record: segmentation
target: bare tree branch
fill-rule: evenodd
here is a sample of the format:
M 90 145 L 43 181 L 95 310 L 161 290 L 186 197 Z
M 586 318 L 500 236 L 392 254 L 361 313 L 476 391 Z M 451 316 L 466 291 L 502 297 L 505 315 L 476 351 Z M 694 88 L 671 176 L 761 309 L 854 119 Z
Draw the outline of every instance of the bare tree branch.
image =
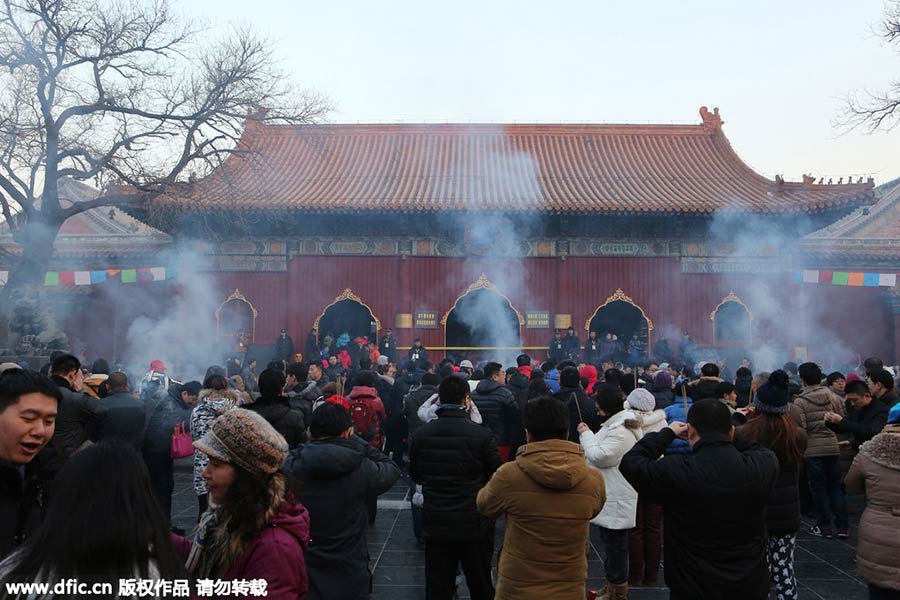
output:
M 875 92 L 868 90 L 852 93 L 845 98 L 843 110 L 837 121 L 838 125 L 850 130 L 862 127 L 871 132 L 882 130 L 890 131 L 900 123 L 900 78 L 889 83 L 884 90 Z M 900 0 L 893 0 L 885 5 L 882 20 L 876 28 L 876 34 L 885 40 L 889 45 L 900 46 Z
M 8 286 L 38 276 L 49 256 L 48 247 L 65 219 L 91 208 L 120 203 L 150 202 L 197 169 L 209 172 L 233 154 L 248 151 L 236 148 L 247 119 L 270 123 L 315 123 L 331 109 L 326 98 L 296 88 L 274 63 L 271 46 L 248 29 L 239 27 L 225 34 L 213 33 L 171 12 L 170 0 L 0 0 L 0 202 L 5 220 L 18 227 L 24 258 L 34 255 L 37 262 L 22 261 L 34 275 L 12 274 Z M 95 200 L 60 205 L 58 180 L 62 177 L 97 181 L 106 188 Z

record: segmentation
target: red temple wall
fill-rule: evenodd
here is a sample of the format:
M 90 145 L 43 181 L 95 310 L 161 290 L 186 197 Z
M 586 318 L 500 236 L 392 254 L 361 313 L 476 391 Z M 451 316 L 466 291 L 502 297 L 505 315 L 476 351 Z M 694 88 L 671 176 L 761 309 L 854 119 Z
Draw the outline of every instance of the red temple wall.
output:
M 833 338 L 855 352 L 894 358 L 895 339 L 894 318 L 881 289 L 791 283 L 787 275 L 715 274 L 682 274 L 679 260 L 671 258 L 532 258 L 521 262 L 501 259 L 465 259 L 430 257 L 320 257 L 302 256 L 290 261 L 287 272 L 212 272 L 222 301 L 238 288 L 258 310 L 255 342 L 272 343 L 282 327 L 287 327 L 300 351 L 307 331 L 325 308 L 347 287 L 369 306 L 383 327 L 394 327 L 395 314 L 434 309 L 442 318 L 461 294 L 484 273 L 523 315 L 528 310 L 548 310 L 552 321 L 555 314 L 570 314 L 578 335 L 585 339 L 584 323 L 618 287 L 645 311 L 654 324 L 651 341 L 665 334 L 675 348 L 680 330 L 688 329 L 699 346 L 713 345 L 713 329 L 709 314 L 731 290 L 754 311 L 754 343 L 767 339 L 775 346 L 803 346 L 813 337 L 799 316 L 816 309 L 819 314 L 812 322 L 827 323 Z M 102 284 L 68 317 L 65 327 L 76 350 L 82 346 L 90 347 L 92 356 L 111 356 L 123 347 L 128 322 L 141 315 L 152 316 L 166 310 L 167 289 L 157 284 L 137 285 L 128 293 L 142 295 L 142 300 L 123 307 L 111 299 Z M 394 330 L 401 345 L 408 345 L 417 334 L 426 346 L 434 348 L 445 346 L 443 326 L 433 330 Z M 522 345 L 545 347 L 553 330 L 522 328 Z M 766 321 L 757 304 L 765 297 L 776 307 L 776 318 Z M 822 349 L 810 347 L 811 359 Z

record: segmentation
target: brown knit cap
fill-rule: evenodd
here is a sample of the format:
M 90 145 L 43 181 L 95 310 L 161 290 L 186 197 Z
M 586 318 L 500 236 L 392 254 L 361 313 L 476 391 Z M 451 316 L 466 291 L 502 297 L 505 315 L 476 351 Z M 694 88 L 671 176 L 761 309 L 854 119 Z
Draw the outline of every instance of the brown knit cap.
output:
M 193 443 L 194 447 L 211 457 L 243 468 L 255 474 L 273 474 L 281 468 L 288 454 L 288 445 L 284 437 L 279 433 L 261 416 L 255 412 L 240 408 L 236 408 L 225 413 L 216 419 L 208 433 Z

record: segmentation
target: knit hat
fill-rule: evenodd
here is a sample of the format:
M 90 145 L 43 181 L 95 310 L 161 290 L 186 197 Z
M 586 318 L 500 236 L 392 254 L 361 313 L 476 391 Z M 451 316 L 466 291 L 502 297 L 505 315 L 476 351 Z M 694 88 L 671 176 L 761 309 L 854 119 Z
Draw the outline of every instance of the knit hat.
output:
M 755 402 L 756 409 L 762 413 L 773 414 L 786 414 L 789 409 L 789 403 L 790 395 L 788 386 L 789 384 L 789 377 L 785 371 L 781 370 L 776 370 L 770 374 L 768 380 L 761 385 L 757 391 Z
M 208 433 L 193 443 L 194 447 L 211 457 L 243 468 L 252 473 L 263 475 L 273 474 L 281 468 L 288 453 L 287 441 L 258 413 L 244 409 L 237 408 L 226 412 L 215 420 Z
M 858 374 L 854 372 L 849 372 L 851 373 L 848 373 L 845 380 L 846 384 L 848 384 L 855 381 L 863 381 L 863 380 Z
M 629 393 L 625 402 L 625 406 L 626 410 L 630 408 L 642 412 L 652 412 L 655 408 L 656 400 L 652 393 L 643 388 L 637 388 Z
M 164 372 L 167 370 L 164 364 L 161 360 L 157 359 L 150 362 L 150 371 Z
M 464 360 L 460 362 L 459 367 L 462 368 L 474 369 L 474 366 L 472 362 L 468 360 Z

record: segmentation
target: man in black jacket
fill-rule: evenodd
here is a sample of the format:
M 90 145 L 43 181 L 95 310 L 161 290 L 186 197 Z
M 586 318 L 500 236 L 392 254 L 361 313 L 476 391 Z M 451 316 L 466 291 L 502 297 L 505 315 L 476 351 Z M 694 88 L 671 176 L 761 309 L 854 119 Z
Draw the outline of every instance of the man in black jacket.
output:
M 182 427 L 184 432 L 189 432 L 191 413 L 198 400 L 202 384 L 198 381 L 190 381 L 183 384 L 173 383 L 167 389 L 159 388 L 157 394 L 147 399 L 145 406 L 147 417 L 142 455 L 149 472 L 154 494 L 167 519 L 171 518 L 172 495 L 174 491 L 174 463 L 171 454 L 173 433 L 176 426 Z
M 867 373 L 867 380 L 872 398 L 877 400 L 889 409 L 899 402 L 898 394 L 895 388 L 893 376 L 886 369 L 875 369 Z
M 477 512 L 476 495 L 502 463 L 491 431 L 472 422 L 466 409 L 470 401 L 468 382 L 456 376 L 448 376 L 441 382 L 438 392 L 441 404 L 437 419 L 420 427 L 412 439 L 410 451 L 410 474 L 412 479 L 423 486 L 424 502 L 424 533 L 426 541 L 426 597 L 443 600 L 453 596 L 457 564 L 461 563 L 472 600 L 491 600 L 494 596 L 491 568 L 494 540 L 494 523 Z
M 260 397 L 254 402 L 243 407 L 258 413 L 278 431 L 287 441 L 289 448 L 293 448 L 305 442 L 307 438 L 305 422 L 302 411 L 291 408 L 287 398 L 281 394 L 285 384 L 285 377 L 278 370 L 266 369 L 259 375 L 259 383 Z
M 623 457 L 619 469 L 637 492 L 664 506 L 665 578 L 673 600 L 764 600 L 768 598 L 769 576 L 767 561 L 766 505 L 778 473 L 778 460 L 772 452 L 756 443 L 734 435 L 729 409 L 718 400 L 708 399 L 695 402 L 688 413 L 688 424 L 674 422 L 659 432 L 647 434 Z M 693 449 L 693 453 L 661 456 L 675 437 L 687 438 Z
M 146 412 L 144 402 L 130 391 L 127 376 L 121 372 L 116 372 L 111 374 L 107 380 L 108 395 L 99 402 L 107 411 L 106 417 L 98 424 L 96 437 L 97 441 L 113 439 L 119 440 L 133 447 L 137 452 L 141 452 L 143 446 L 146 420 Z
M 566 335 L 563 339 L 563 343 L 565 358 L 577 363 L 581 353 L 580 339 L 576 334 L 574 328 L 570 326 L 568 327 Z
M 68 459 L 92 436 L 96 435 L 96 429 L 100 421 L 106 417 L 107 410 L 100 402 L 82 391 L 84 377 L 79 359 L 71 354 L 65 354 L 56 358 L 51 365 L 51 378 L 58 386 L 62 395 L 62 401 L 59 406 L 53 437 L 38 457 L 36 464 L 40 465 L 41 477 L 48 481 L 52 480 Z
M 578 369 L 573 366 L 566 366 L 560 373 L 560 390 L 552 395 L 565 404 L 570 414 L 570 422 L 568 440 L 579 444 L 578 424 L 584 422 L 594 431 L 598 430 L 601 424 L 593 401 L 589 400 L 581 384 Z
M 524 440 L 524 431 L 517 431 L 522 427 L 519 406 L 511 391 L 504 386 L 505 374 L 501 365 L 495 362 L 489 362 L 484 367 L 484 379 L 480 380 L 471 396 L 483 418 L 483 425 L 487 427 L 493 432 L 498 449 L 504 462 L 510 460 L 511 449 L 520 437 Z
M 553 339 L 549 342 L 548 349 L 548 359 L 557 363 L 566 358 L 566 348 L 565 343 L 561 336 L 561 330 L 555 330 Z
M 387 357 L 390 363 L 396 363 L 396 338 L 393 337 L 391 328 L 387 328 L 378 345 L 378 349 L 381 355 Z
M 300 480 L 299 498 L 310 513 L 310 544 L 305 554 L 309 581 L 308 600 L 353 600 L 370 597 L 372 586 L 366 531 L 368 521 L 367 498 L 385 493 L 400 478 L 400 470 L 388 457 L 353 433 L 353 423 L 349 412 L 341 405 L 326 402 L 313 412 L 310 424 L 310 441 L 291 452 L 286 462 L 286 470 Z
M 846 417 L 833 412 L 828 412 L 824 415 L 826 426 L 837 433 L 849 433 L 852 437 L 851 443 L 854 453 L 858 452 L 861 445 L 882 431 L 887 422 L 889 407 L 883 403 L 872 398 L 869 388 L 864 381 L 855 380 L 845 386 L 846 399 L 852 406 L 854 410 L 850 411 Z
M 38 528 L 43 504 L 43 489 L 39 479 L 33 474 L 30 464 L 51 439 L 54 433 L 55 421 L 62 396 L 56 385 L 48 378 L 35 372 L 16 368 L 5 371 L 0 376 L 0 559 L 4 558 Z

